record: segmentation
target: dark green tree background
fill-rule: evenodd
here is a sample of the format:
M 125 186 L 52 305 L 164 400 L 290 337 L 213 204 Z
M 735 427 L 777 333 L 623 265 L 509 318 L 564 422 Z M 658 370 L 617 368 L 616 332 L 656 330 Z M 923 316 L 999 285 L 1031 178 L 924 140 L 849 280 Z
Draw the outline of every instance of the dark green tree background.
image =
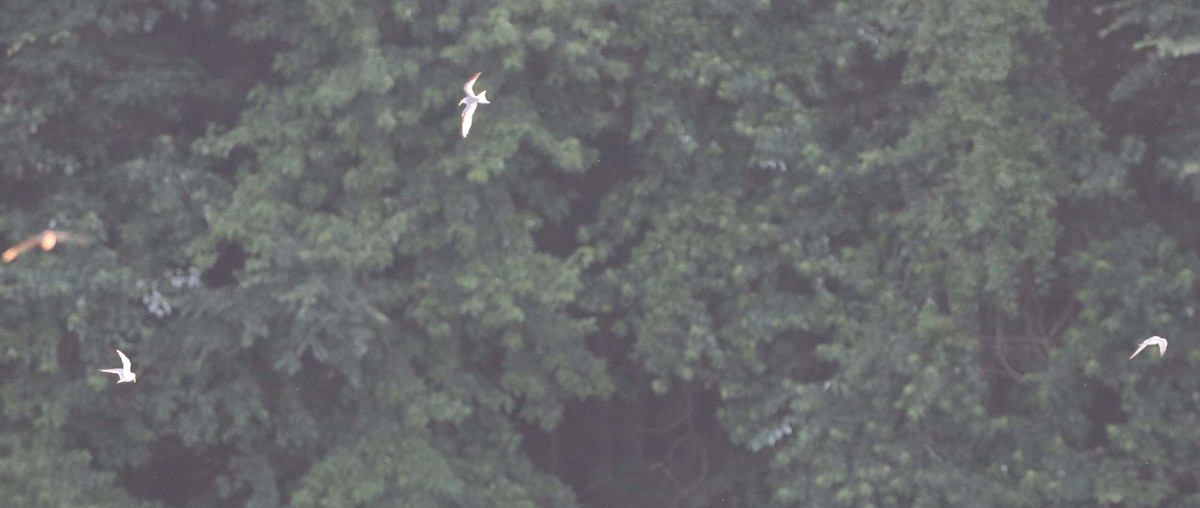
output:
M 32 250 L 0 267 L 0 497 L 17 506 L 429 506 L 747 506 L 1181 506 L 1200 503 L 1200 285 L 1200 8 L 1187 0 L 663 1 L 209 0 L 5 0 L 0 11 L 0 240 L 10 245 L 47 228 L 91 237 L 91 245 Z M 477 71 L 493 103 L 479 108 L 470 139 L 457 136 L 461 82 Z M 120 385 L 95 370 L 116 365 L 116 347 L 131 355 L 140 382 Z M 1136 343 L 1152 334 L 1172 338 L 1170 351 L 1126 360 Z

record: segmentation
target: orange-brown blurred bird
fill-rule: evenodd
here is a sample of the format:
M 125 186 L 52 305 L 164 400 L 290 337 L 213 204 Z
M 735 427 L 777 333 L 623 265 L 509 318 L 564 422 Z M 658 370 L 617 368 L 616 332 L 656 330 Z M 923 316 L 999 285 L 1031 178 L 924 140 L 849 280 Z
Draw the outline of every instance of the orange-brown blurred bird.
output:
M 46 230 L 38 234 L 30 237 L 0 254 L 0 260 L 6 263 L 14 260 L 18 255 L 35 246 L 40 246 L 42 250 L 48 251 L 54 248 L 59 242 L 63 242 L 84 245 L 90 242 L 86 238 L 70 233 L 50 230 Z

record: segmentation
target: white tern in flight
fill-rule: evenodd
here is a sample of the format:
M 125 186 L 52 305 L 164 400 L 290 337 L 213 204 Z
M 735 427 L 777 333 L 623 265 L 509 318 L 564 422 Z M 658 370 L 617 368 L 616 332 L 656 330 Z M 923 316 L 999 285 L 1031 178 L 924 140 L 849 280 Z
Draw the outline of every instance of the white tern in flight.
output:
M 130 361 L 124 353 L 117 349 L 116 351 L 122 362 L 123 368 L 105 369 L 100 369 L 100 372 L 109 373 L 118 375 L 118 383 L 132 382 L 136 383 L 136 374 L 131 371 L 131 365 Z
M 472 118 L 478 104 L 490 104 L 486 97 L 486 90 L 476 95 L 473 90 L 474 84 L 481 74 L 481 72 L 477 72 L 465 83 L 463 89 L 467 96 L 460 100 L 459 105 L 465 105 L 461 115 L 461 135 L 465 140 L 472 125 Z
M 1164 355 L 1168 345 L 1167 339 L 1157 336 L 1153 336 L 1141 342 L 1138 347 L 1130 358 L 1131 359 L 1141 352 L 1144 349 L 1149 346 L 1157 346 L 1160 352 L 1160 356 Z

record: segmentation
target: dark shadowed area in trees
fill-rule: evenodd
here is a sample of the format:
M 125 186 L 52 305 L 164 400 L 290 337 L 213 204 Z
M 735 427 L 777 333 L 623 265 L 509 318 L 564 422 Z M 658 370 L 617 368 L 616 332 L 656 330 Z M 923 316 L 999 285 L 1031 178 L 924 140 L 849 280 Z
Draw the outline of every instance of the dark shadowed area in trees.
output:
M 5 249 L 47 229 L 66 233 L 50 251 L 39 239 L 0 269 L 0 500 L 27 507 L 890 507 L 997 506 L 1162 507 L 1200 504 L 1200 8 L 1193 0 L 796 0 L 232 0 L 0 1 L 0 245 Z M 458 134 L 463 81 L 476 72 L 492 103 L 478 107 L 468 139 Z M 121 384 L 98 369 L 120 367 L 115 348 L 129 354 L 138 382 Z M 1171 349 L 1127 356 L 1151 334 L 1170 338 Z

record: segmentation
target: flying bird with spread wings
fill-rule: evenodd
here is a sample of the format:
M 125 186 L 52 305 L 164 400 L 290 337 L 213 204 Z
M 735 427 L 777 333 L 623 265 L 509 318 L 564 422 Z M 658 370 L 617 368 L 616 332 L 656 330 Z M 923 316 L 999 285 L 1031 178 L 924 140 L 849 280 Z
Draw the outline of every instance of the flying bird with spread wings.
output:
M 490 104 L 486 97 L 486 90 L 477 94 L 474 93 L 473 86 L 482 73 L 477 71 L 465 84 L 463 88 L 466 95 L 459 103 L 460 106 L 465 106 L 461 114 L 461 135 L 465 140 L 472 125 L 473 116 L 478 104 Z
M 1131 359 L 1136 356 L 1144 349 L 1149 346 L 1157 346 L 1160 352 L 1160 357 L 1164 355 L 1168 345 L 1167 339 L 1157 336 L 1153 336 L 1141 342 L 1138 347 L 1130 358 Z
M 132 382 L 136 383 L 136 374 L 131 371 L 131 362 L 125 354 L 119 350 L 116 351 L 122 361 L 122 368 L 106 369 L 100 369 L 99 372 L 115 374 L 118 376 L 117 384 L 128 382 Z
M 52 249 L 60 242 L 82 245 L 89 243 L 88 239 L 71 233 L 51 230 L 46 230 L 30 237 L 0 254 L 0 260 L 6 263 L 12 261 L 22 253 L 36 246 L 40 246 L 43 251 L 48 251 Z

